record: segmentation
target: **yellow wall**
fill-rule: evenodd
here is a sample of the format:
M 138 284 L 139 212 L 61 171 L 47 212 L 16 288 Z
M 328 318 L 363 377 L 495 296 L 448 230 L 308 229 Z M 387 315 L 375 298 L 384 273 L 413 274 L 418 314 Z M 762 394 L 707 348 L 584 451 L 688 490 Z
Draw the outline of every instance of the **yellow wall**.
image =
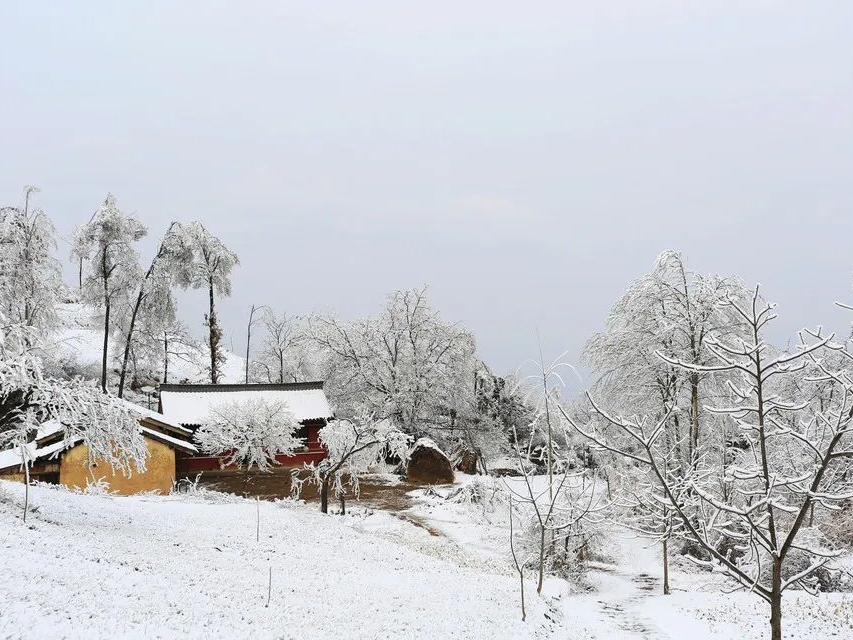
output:
M 110 486 L 109 490 L 124 496 L 147 491 L 158 491 L 162 494 L 167 494 L 171 491 L 175 477 L 175 457 L 174 450 L 163 444 L 152 439 L 144 437 L 148 452 L 145 472 L 139 473 L 134 469 L 129 479 L 119 470 L 114 472 L 108 463 L 101 461 L 89 472 L 87 465 L 88 450 L 85 445 L 78 445 L 67 451 L 62 455 L 60 467 L 60 483 L 71 488 L 76 487 L 83 489 L 91 479 L 93 473 L 96 478 L 103 478 Z

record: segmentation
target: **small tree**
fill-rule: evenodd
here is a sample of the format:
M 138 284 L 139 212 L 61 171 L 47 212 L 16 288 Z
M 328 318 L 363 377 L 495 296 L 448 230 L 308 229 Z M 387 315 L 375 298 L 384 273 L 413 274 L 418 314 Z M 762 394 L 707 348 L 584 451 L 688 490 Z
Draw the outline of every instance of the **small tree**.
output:
M 361 410 L 356 420 L 333 420 L 320 430 L 319 437 L 320 441 L 327 451 L 328 456 L 318 464 L 305 465 L 304 469 L 309 473 L 308 481 L 320 487 L 321 509 L 322 513 L 328 513 L 329 492 L 331 487 L 344 506 L 345 492 L 345 483 L 349 485 L 355 497 L 359 495 L 359 477 L 388 456 L 393 456 L 402 460 L 407 459 L 410 437 L 392 426 L 388 420 L 374 421 L 372 416 Z
M 187 244 L 192 248 L 194 259 L 183 264 L 178 273 L 178 281 L 182 286 L 196 289 L 207 288 L 209 300 L 209 310 L 205 320 L 208 331 L 208 345 L 210 353 L 210 379 L 212 384 L 219 384 L 221 375 L 221 367 L 225 358 L 222 348 L 222 331 L 216 314 L 214 295 L 227 296 L 231 295 L 231 270 L 240 263 L 237 254 L 229 250 L 218 238 L 214 236 L 199 222 L 195 221 L 183 227 L 182 231 Z
M 130 289 L 140 278 L 140 269 L 134 243 L 147 234 L 147 229 L 135 218 L 126 215 L 117 207 L 114 196 L 108 194 L 102 206 L 96 211 L 91 220 L 76 230 L 73 242 L 72 256 L 88 260 L 89 272 L 83 283 L 83 300 L 91 306 L 104 310 L 104 331 L 102 355 L 101 386 L 103 391 L 107 391 L 107 364 L 108 360 L 111 312 L 115 305 L 128 298 Z
M 18 323 L 44 331 L 56 326 L 57 318 L 55 309 L 57 293 L 61 283 L 61 268 L 54 255 L 56 247 L 54 226 L 41 209 L 30 207 L 30 196 L 39 190 L 29 185 L 25 190 L 24 207 L 0 207 L 0 311 L 12 322 Z
M 223 455 L 222 467 L 233 465 L 244 470 L 246 488 L 248 484 L 250 471 L 254 468 L 261 472 L 268 472 L 278 463 L 276 456 L 291 455 L 304 444 L 295 435 L 299 425 L 285 403 L 278 401 L 271 402 L 258 398 L 251 398 L 244 401 L 227 403 L 211 409 L 208 421 L 197 430 L 195 437 L 202 450 L 211 455 Z

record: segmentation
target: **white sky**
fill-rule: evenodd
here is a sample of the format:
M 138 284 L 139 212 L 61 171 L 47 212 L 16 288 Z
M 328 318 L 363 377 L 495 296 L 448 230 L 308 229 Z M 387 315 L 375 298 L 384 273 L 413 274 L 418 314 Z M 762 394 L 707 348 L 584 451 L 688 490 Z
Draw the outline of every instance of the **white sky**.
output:
M 333 307 L 347 318 L 377 310 L 390 289 L 430 284 L 433 305 L 476 332 L 482 354 L 497 370 L 510 370 L 535 353 L 536 326 L 549 353 L 567 349 L 575 360 L 587 335 L 599 328 L 610 305 L 667 248 L 681 249 L 701 271 L 739 274 L 781 304 L 776 339 L 785 340 L 801 325 L 821 322 L 846 332 L 850 320 L 832 302 L 851 298 L 853 200 L 853 2 L 386 2 L 117 3 L 13 2 L 0 6 L 0 202 L 17 204 L 24 183 L 42 187 L 38 200 L 67 239 L 110 190 L 158 236 L 172 219 L 201 219 L 242 257 L 232 298 L 221 303 L 224 324 L 239 350 L 248 305 L 261 302 L 295 314 Z M 183 295 L 181 317 L 200 333 L 204 295 Z

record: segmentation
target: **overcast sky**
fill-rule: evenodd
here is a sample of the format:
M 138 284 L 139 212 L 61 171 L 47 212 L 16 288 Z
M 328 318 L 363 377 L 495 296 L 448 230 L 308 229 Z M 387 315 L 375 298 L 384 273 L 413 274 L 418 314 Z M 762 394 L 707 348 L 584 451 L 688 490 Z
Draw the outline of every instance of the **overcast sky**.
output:
M 111 191 L 125 211 L 135 211 L 157 237 L 172 220 L 200 219 L 241 256 L 232 298 L 222 302 L 222 318 L 238 349 L 249 304 L 264 303 L 295 314 L 333 308 L 346 318 L 376 311 L 390 290 L 429 284 L 432 304 L 476 333 L 482 356 L 501 372 L 536 354 L 537 326 L 547 354 L 568 349 L 573 360 L 616 298 L 666 249 L 680 249 L 696 270 L 739 275 L 752 284 L 758 280 L 781 310 L 774 338 L 785 341 L 800 325 L 820 323 L 846 331 L 850 320 L 832 303 L 853 297 L 853 2 L 821 2 L 411 2 L 128 3 L 4 2 L 0 10 L 0 202 L 17 205 L 24 183 L 43 188 L 37 199 L 67 239 Z M 181 317 L 201 333 L 204 295 L 183 296 Z

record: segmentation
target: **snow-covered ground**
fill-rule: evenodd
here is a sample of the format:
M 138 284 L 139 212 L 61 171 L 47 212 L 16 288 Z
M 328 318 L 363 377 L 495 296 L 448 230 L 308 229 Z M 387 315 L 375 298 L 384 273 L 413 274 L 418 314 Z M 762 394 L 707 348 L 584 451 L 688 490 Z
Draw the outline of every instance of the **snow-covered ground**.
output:
M 545 591 L 551 605 L 562 613 L 561 630 L 556 637 L 572 639 L 607 640 L 626 638 L 712 640 L 757 640 L 766 638 L 769 632 L 769 606 L 756 596 L 744 592 L 728 593 L 732 586 L 719 575 L 697 570 L 692 564 L 676 557 L 670 559 L 671 596 L 662 595 L 660 547 L 619 528 L 610 527 L 606 552 L 612 555 L 612 564 L 597 563 L 581 587 L 556 579 L 547 580 Z M 507 504 L 497 499 L 491 508 L 480 504 L 466 504 L 446 499 L 456 487 L 437 488 L 437 495 L 426 495 L 420 490 L 410 492 L 412 506 L 397 516 L 419 522 L 492 567 L 506 567 L 510 561 Z M 822 640 L 826 638 L 853 638 L 853 594 L 822 594 L 815 598 L 803 592 L 790 591 L 785 594 L 784 637 L 800 640 Z M 520 478 L 506 478 L 495 483 L 499 486 L 507 482 L 519 495 L 527 492 Z M 533 477 L 533 490 L 540 491 L 545 485 L 545 477 Z M 535 597 L 535 581 L 531 574 L 528 586 L 528 600 Z M 458 486 L 481 480 L 460 474 Z
M 716 576 L 673 569 L 671 597 L 660 595 L 658 550 L 627 534 L 615 535 L 613 566 L 603 565 L 589 574 L 586 590 L 554 578 L 546 582 L 546 598 L 537 597 L 532 575 L 527 582 L 528 620 L 519 620 L 518 578 L 509 562 L 506 523 L 500 511 L 443 499 L 454 487 L 439 487 L 439 496 L 412 497 L 412 508 L 391 512 L 351 501 L 348 516 L 321 515 L 316 504 L 253 501 L 235 497 L 212 500 L 202 495 L 116 497 L 79 495 L 39 485 L 31 491 L 37 510 L 24 525 L 18 511 L 24 488 L 19 484 L 0 481 L 0 550 L 5 578 L 0 584 L 0 638 L 85 637 L 161 638 L 242 637 L 267 638 L 546 638 L 580 640 L 635 638 L 709 640 L 756 640 L 767 637 L 767 606 L 754 595 L 722 593 Z M 788 592 L 785 607 L 785 637 L 806 640 L 853 637 L 853 597 L 833 593 L 815 598 Z M 260 512 L 260 542 L 256 541 L 257 508 Z
M 261 538 L 256 542 L 256 503 L 237 498 L 224 504 L 208 503 L 193 497 L 120 497 L 77 495 L 58 489 L 37 486 L 32 493 L 38 510 L 24 525 L 13 502 L 21 501 L 22 485 L 0 481 L 6 500 L 0 504 L 0 549 L 4 579 L 0 584 L 0 638 L 214 638 L 484 638 L 552 637 L 546 602 L 532 603 L 528 623 L 521 623 L 514 608 L 516 583 L 512 576 L 491 573 L 481 565 L 465 566 L 461 552 L 423 530 L 387 516 L 381 536 L 364 527 L 364 517 L 322 516 L 315 505 L 260 502 Z M 268 608 L 267 603 L 270 566 L 273 584 Z

